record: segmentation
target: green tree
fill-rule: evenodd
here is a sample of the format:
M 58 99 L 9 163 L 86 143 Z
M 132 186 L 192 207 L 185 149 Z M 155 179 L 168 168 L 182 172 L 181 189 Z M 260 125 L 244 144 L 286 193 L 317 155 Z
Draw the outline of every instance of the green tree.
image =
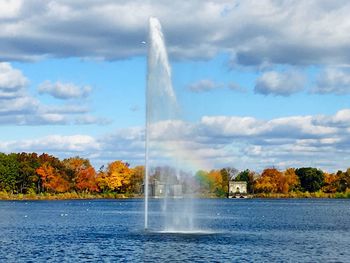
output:
M 19 167 L 19 163 L 18 163 L 16 154 L 9 154 L 9 155 L 2 153 L 0 153 L 0 190 L 4 190 L 10 192 L 15 193 L 19 192 L 17 190 L 16 185 L 19 179 L 18 177 Z
M 212 183 L 209 177 L 209 173 L 208 172 L 203 170 L 200 170 L 196 172 L 195 177 L 197 181 L 199 184 L 199 188 L 200 192 L 205 193 L 209 193 L 211 188 L 212 188 Z
M 40 181 L 40 177 L 36 174 L 36 169 L 40 166 L 38 157 L 36 153 L 27 153 L 23 152 L 17 154 L 17 160 L 19 164 L 19 172 L 18 170 L 19 175 L 17 183 L 17 187 L 20 193 L 27 193 L 31 191 L 36 192 L 40 192 L 41 183 Z
M 315 192 L 319 190 L 320 190 L 324 183 L 324 175 L 322 171 L 318 169 L 310 167 L 302 167 L 304 168 L 299 168 L 295 170 L 296 175 L 299 177 L 301 188 L 302 191 Z
M 239 173 L 235 179 L 235 181 L 243 181 L 247 182 L 247 190 L 249 193 L 253 193 L 254 191 L 254 183 L 255 185 L 254 176 L 254 172 L 253 172 L 248 169 L 245 170 Z

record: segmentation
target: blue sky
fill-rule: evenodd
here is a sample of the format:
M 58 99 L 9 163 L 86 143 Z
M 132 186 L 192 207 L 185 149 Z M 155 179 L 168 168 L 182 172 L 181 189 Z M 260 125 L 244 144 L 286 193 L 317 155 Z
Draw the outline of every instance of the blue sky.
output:
M 188 3 L 169 1 L 65 1 L 10 0 L 0 3 L 0 109 L 0 152 L 34 151 L 51 153 L 62 158 L 77 155 L 89 158 L 98 166 L 119 158 L 134 165 L 143 163 L 144 144 L 145 102 L 148 20 L 149 16 L 157 16 L 162 24 L 172 67 L 173 85 L 183 110 L 183 124 L 190 133 L 187 143 L 195 155 L 207 164 L 207 169 L 229 166 L 259 170 L 271 166 L 281 168 L 312 165 L 331 171 L 349 167 L 350 121 L 350 42 L 348 16 L 350 5 L 347 1 L 194 1 Z

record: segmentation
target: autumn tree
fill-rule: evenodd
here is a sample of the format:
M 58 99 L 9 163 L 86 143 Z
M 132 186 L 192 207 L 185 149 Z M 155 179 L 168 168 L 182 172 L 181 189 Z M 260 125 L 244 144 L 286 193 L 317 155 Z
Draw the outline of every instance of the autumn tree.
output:
M 78 156 L 69 158 L 63 160 L 62 163 L 66 170 L 69 175 L 69 177 L 74 178 L 77 172 L 84 169 L 91 167 L 92 167 L 89 160 L 87 159 L 81 158 Z
M 334 193 L 337 191 L 339 182 L 339 179 L 336 174 L 332 174 L 324 172 L 324 183 L 321 189 L 322 189 L 323 192 L 328 193 Z
M 264 170 L 260 178 L 257 179 L 255 184 L 255 188 L 257 192 L 274 193 L 280 192 L 280 188 L 281 186 L 280 182 L 283 175 L 281 172 L 274 168 L 269 168 Z
M 70 187 L 69 183 L 60 172 L 48 163 L 46 162 L 38 168 L 36 169 L 36 173 L 40 176 L 42 183 L 42 187 L 47 191 L 58 193 L 66 192 L 68 191 Z
M 255 184 L 255 188 L 257 192 L 273 193 L 283 193 L 285 194 L 291 191 L 296 190 L 299 184 L 299 181 L 294 169 L 293 168 L 289 168 L 283 172 L 280 171 L 275 168 L 266 168 L 262 173 L 261 177 L 257 179 Z
M 225 192 L 223 188 L 223 181 L 222 176 L 220 170 L 211 170 L 208 175 L 210 183 L 210 191 L 211 193 L 215 193 L 218 196 L 224 196 L 225 194 Z
M 295 169 L 293 168 L 289 168 L 285 170 L 283 174 L 284 176 L 283 184 L 282 189 L 282 193 L 285 193 L 296 190 L 300 187 L 300 182 L 298 177 L 295 172 Z
M 129 164 L 121 161 L 115 161 L 111 163 L 107 167 L 106 171 L 101 171 L 98 176 L 97 181 L 100 188 L 105 191 L 115 191 L 119 193 L 126 193 L 130 188 L 131 177 L 133 173 L 133 169 L 129 168 Z
M 75 183 L 75 187 L 78 191 L 93 192 L 97 192 L 100 190 L 99 189 L 96 178 L 96 172 L 94 168 L 92 167 L 88 167 L 78 171 L 76 176 Z
M 81 158 L 77 156 L 62 160 L 64 166 L 69 179 L 74 186 L 77 191 L 94 192 L 99 191 L 97 180 L 97 175 L 95 170 L 88 159 Z
M 38 157 L 40 165 L 47 163 L 51 165 L 50 166 L 54 167 L 55 169 L 62 170 L 64 169 L 64 165 L 63 164 L 60 160 L 60 159 L 52 155 L 46 154 L 48 153 L 44 153 L 40 155 Z
M 350 168 L 348 168 L 345 172 L 339 171 L 336 173 L 338 181 L 338 186 L 337 191 L 340 192 L 346 192 L 348 188 L 349 190 L 350 188 Z

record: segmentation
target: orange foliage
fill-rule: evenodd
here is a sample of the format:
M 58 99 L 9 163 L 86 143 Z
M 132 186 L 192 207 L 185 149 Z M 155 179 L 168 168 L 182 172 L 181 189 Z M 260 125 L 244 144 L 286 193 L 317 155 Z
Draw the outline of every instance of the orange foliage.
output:
M 293 168 L 288 168 L 284 173 L 284 181 L 282 193 L 288 193 L 288 192 L 296 189 L 300 184 L 299 179 L 295 172 L 295 169 Z
M 324 186 L 322 187 L 322 191 L 326 193 L 333 193 L 337 192 L 338 184 L 338 180 L 339 180 L 338 176 L 334 174 L 324 173 Z
M 77 172 L 76 177 L 76 188 L 81 191 L 94 192 L 98 192 L 99 190 L 96 179 L 96 173 L 94 168 L 93 167 L 89 167 L 89 168 L 82 169 Z
M 88 159 L 84 159 L 79 157 L 73 157 L 63 160 L 64 166 L 74 171 L 78 171 L 82 169 L 85 169 L 91 167 L 91 165 Z
M 212 192 L 217 191 L 222 189 L 222 176 L 220 170 L 213 170 L 209 172 L 208 177 L 210 183 L 210 187 Z
M 273 168 L 269 168 L 264 170 L 261 176 L 261 177 L 256 180 L 255 188 L 257 192 L 261 192 L 274 193 L 278 192 L 280 177 L 282 177 L 282 173 L 277 170 L 278 169 Z
M 264 170 L 260 178 L 256 180 L 255 188 L 257 192 L 274 193 L 287 193 L 295 188 L 299 184 L 298 178 L 293 168 L 289 168 L 283 173 L 274 168 L 269 168 Z

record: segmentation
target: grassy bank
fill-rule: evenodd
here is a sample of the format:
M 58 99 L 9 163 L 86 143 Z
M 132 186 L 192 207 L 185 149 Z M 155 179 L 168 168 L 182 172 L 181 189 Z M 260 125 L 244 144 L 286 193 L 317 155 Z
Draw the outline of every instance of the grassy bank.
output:
M 347 191 L 342 193 L 334 193 L 314 192 L 313 193 L 307 192 L 291 192 L 286 194 L 278 193 L 262 193 L 254 194 L 253 197 L 256 198 L 277 198 L 275 199 L 282 198 L 350 198 L 350 190 Z
M 75 192 L 59 193 L 43 193 L 37 194 L 33 193 L 29 194 L 14 194 L 2 191 L 0 193 L 0 200 L 54 200 L 95 199 L 116 199 L 139 198 L 143 198 L 143 196 L 139 194 L 128 194 L 106 193 L 79 193 Z M 316 192 L 312 193 L 306 192 L 291 192 L 286 194 L 276 193 L 260 193 L 248 196 L 254 198 L 269 198 L 273 199 L 292 198 L 350 198 L 350 189 L 346 193 L 330 193 Z M 201 195 L 196 198 L 226 198 L 224 197 L 219 197 L 211 194 Z
M 43 193 L 37 194 L 33 193 L 31 194 L 15 194 L 4 192 L 0 192 L 0 200 L 58 200 L 91 199 L 116 199 L 137 198 L 141 198 L 141 195 L 133 194 L 128 194 L 106 193 L 94 193 L 96 194 L 88 193 L 82 193 L 72 192 L 53 194 L 55 193 Z

